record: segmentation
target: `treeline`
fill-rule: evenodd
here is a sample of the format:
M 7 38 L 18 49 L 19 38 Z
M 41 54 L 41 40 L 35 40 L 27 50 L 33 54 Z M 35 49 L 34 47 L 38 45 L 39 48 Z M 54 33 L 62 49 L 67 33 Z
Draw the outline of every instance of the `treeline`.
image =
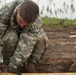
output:
M 47 12 L 45 16 L 46 17 L 51 17 L 51 15 L 55 15 L 55 18 L 58 18 L 59 15 L 62 19 L 63 17 L 64 14 L 66 19 L 67 18 L 68 20 L 69 16 L 70 15 L 70 19 L 73 19 L 73 16 L 75 12 L 74 0 L 71 0 L 71 4 L 69 5 L 65 3 L 67 2 L 63 2 L 63 9 L 59 8 L 58 9 L 55 3 L 53 3 L 53 0 L 48 0 L 49 2 L 49 4 L 46 9 L 45 8 L 43 4 L 40 14 L 41 13 L 42 16 L 44 13 L 44 8 L 46 11 Z M 51 5 L 53 5 L 54 11 L 53 10 L 51 7 Z M 69 15 L 69 10 L 70 12 L 70 13 Z M 40 0 L 38 0 L 38 1 L 39 1 Z
M 63 9 L 59 8 L 57 8 L 57 5 L 52 1 L 54 0 L 47 0 L 48 4 L 49 3 L 47 7 L 45 9 L 44 4 L 42 7 L 40 12 L 41 16 L 45 13 L 44 11 L 46 10 L 46 12 L 45 17 L 50 18 L 53 16 L 51 15 L 55 15 L 52 17 L 58 18 L 60 15 L 60 18 L 63 18 L 63 15 L 65 15 L 64 19 L 65 18 L 69 19 L 69 14 L 70 16 L 70 19 L 73 19 L 73 16 L 75 12 L 75 8 L 74 3 L 75 0 L 71 0 L 71 4 L 69 5 L 65 3 L 67 2 L 63 2 L 62 6 L 63 4 Z M 7 0 L 0 0 L 0 7 L 1 7 L 7 3 Z M 38 5 L 40 1 L 41 0 L 37 0 Z M 53 6 L 54 9 L 51 8 L 52 4 Z M 70 12 L 70 14 L 68 13 Z M 20 1 L 21 0 L 19 0 L 19 1 Z M 69 10 L 70 10 L 70 11 L 69 11 Z

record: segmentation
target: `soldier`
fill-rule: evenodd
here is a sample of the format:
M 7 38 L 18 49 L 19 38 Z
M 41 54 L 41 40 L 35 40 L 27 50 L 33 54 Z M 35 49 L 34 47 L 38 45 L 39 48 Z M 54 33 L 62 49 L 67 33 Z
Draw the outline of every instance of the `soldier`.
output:
M 34 64 L 39 62 L 46 48 L 46 43 L 48 39 L 42 27 L 42 23 L 41 19 L 39 15 L 39 9 L 38 5 L 34 2 L 30 0 L 25 0 L 25 2 L 18 4 L 20 3 L 16 2 L 15 1 L 4 6 L 0 11 L 0 26 L 3 28 L 0 28 L 1 39 L 1 43 L 0 43 L 3 48 L 2 47 L 2 52 L 4 63 L 5 64 L 8 66 L 8 72 L 18 73 L 16 74 L 20 75 L 22 74 L 17 70 L 18 66 L 27 61 L 28 61 Z

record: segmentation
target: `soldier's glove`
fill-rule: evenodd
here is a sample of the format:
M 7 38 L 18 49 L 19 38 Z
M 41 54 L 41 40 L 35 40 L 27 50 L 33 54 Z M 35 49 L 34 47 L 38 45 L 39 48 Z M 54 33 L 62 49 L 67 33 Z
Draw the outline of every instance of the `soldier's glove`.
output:
M 8 67 L 8 72 L 17 74 L 18 75 L 22 75 L 17 69 L 10 67 Z

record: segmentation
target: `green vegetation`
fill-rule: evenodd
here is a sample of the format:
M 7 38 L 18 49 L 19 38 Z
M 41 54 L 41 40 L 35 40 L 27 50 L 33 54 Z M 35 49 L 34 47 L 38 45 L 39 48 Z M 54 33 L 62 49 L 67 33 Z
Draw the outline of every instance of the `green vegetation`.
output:
M 44 17 L 43 19 L 42 17 L 43 25 L 44 26 L 54 26 L 59 28 L 64 27 L 76 27 L 76 18 L 75 20 L 63 19 L 52 18 L 48 18 Z

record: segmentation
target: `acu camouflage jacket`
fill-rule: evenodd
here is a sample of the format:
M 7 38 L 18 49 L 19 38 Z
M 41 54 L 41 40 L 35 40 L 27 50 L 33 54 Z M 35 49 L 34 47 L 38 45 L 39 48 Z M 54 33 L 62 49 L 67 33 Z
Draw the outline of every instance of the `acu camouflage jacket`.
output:
M 25 60 L 26 61 L 31 54 L 33 50 L 35 43 L 36 45 L 37 40 L 43 38 L 41 39 L 46 39 L 46 43 L 48 40 L 48 39 L 43 29 L 42 28 L 42 22 L 40 16 L 39 16 L 33 24 L 28 26 L 27 28 L 27 26 L 23 28 L 23 32 L 21 32 L 20 37 L 20 39 L 17 46 L 14 54 L 11 58 L 10 63 L 12 63 L 12 62 L 17 65 L 21 64 L 23 60 L 24 61 Z M 0 11 L 0 34 L 4 34 L 3 33 L 8 27 L 12 27 L 17 29 L 18 31 L 18 26 L 17 28 L 14 22 L 15 17 L 16 13 L 15 11 L 19 4 L 17 2 L 13 1 L 14 2 L 9 3 L 3 7 Z M 21 59 L 22 56 L 23 59 Z

